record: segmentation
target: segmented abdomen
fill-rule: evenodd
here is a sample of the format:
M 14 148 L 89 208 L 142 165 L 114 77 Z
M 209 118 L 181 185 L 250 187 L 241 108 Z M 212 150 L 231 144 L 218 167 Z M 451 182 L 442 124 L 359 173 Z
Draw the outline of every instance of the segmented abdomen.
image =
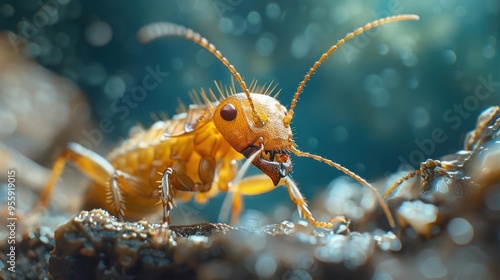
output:
M 237 168 L 234 162 L 244 157 L 232 148 L 217 130 L 210 117 L 194 124 L 183 114 L 166 121 L 158 121 L 150 129 L 137 132 L 110 153 L 107 159 L 116 169 L 143 180 L 133 191 L 139 191 L 140 195 L 123 192 L 123 198 L 126 206 L 125 213 L 125 219 L 140 219 L 147 215 L 160 211 L 159 196 L 159 188 L 162 175 L 165 170 L 170 167 L 187 175 L 195 182 L 201 182 L 199 174 L 199 166 L 202 158 L 210 158 L 217 166 L 214 182 L 207 192 L 194 193 L 196 201 L 202 203 L 217 194 L 219 190 L 226 191 L 229 182 L 234 178 Z M 87 193 L 85 208 L 102 208 L 112 211 L 103 191 L 104 187 L 93 182 Z M 193 192 L 186 192 L 174 191 L 174 198 L 183 201 L 189 200 L 193 196 Z

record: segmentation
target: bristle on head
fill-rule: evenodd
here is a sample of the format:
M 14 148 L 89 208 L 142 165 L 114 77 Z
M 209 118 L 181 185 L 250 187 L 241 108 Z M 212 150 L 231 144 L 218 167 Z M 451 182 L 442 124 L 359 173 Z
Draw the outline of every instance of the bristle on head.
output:
M 214 45 L 209 42 L 208 40 L 192 30 L 183 26 L 172 23 L 164 22 L 157 23 L 153 23 L 143 27 L 137 32 L 138 40 L 144 43 L 148 43 L 159 38 L 175 36 L 182 37 L 199 45 L 211 53 L 225 65 L 236 80 L 247 97 L 254 116 L 254 121 L 257 126 L 263 125 L 262 119 L 256 110 L 253 102 L 250 96 L 250 92 L 240 74 L 236 70 L 234 66 L 222 55 L 220 51 L 216 49 Z

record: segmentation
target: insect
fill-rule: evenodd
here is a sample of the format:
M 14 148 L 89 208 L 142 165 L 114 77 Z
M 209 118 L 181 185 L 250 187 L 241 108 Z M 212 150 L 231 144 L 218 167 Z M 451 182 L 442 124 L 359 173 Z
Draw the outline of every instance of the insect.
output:
M 463 150 L 455 154 L 446 156 L 441 161 L 429 159 L 421 163 L 419 170 L 415 170 L 402 177 L 390 187 L 386 191 L 384 197 L 386 198 L 392 195 L 397 188 L 404 182 L 420 174 L 421 178 L 420 191 L 422 194 L 430 190 L 432 181 L 439 178 L 445 179 L 448 191 L 441 191 L 452 194 L 455 198 L 459 198 L 463 196 L 463 187 L 459 182 L 457 178 L 462 176 L 457 174 L 457 170 L 462 169 L 467 163 L 472 156 L 484 142 L 492 138 L 488 133 L 492 134 L 493 128 L 500 126 L 500 107 L 494 106 L 482 112 L 477 121 L 476 128 L 468 133 L 465 138 Z
M 241 76 L 223 55 L 206 39 L 191 29 L 172 23 L 153 23 L 138 30 L 138 39 L 144 43 L 164 37 L 177 36 L 196 43 L 219 59 L 227 68 L 244 92 L 236 93 L 234 86 L 228 90 L 218 87 L 222 97 L 218 98 L 212 91 L 206 92 L 202 90 L 197 99 L 197 104 L 189 106 L 186 111 L 168 120 L 155 122 L 149 129 L 138 132 L 116 148 L 105 158 L 76 143 L 69 143 L 55 162 L 50 179 L 41 195 L 39 206 L 46 206 L 51 192 L 67 161 L 71 163 L 93 180 L 85 196 L 83 209 L 103 208 L 111 212 L 120 219 L 139 219 L 163 209 L 163 224 L 170 224 L 170 211 L 174 205 L 174 200 L 185 201 L 193 198 L 198 202 L 205 202 L 219 192 L 233 191 L 232 207 L 232 222 L 236 221 L 242 209 L 242 196 L 266 193 L 280 185 L 286 186 L 291 200 L 297 206 L 300 216 L 316 227 L 331 228 L 334 221 L 346 221 L 338 216 L 327 222 L 315 220 L 297 185 L 289 175 L 292 170 L 291 154 L 301 157 L 309 157 L 339 169 L 373 191 L 383 208 L 390 224 L 394 228 L 394 220 L 387 205 L 376 189 L 359 176 L 331 160 L 299 150 L 294 142 L 290 125 L 298 99 L 305 85 L 317 68 L 342 44 L 365 31 L 377 26 L 391 22 L 418 19 L 417 15 L 396 15 L 371 22 L 349 34 L 329 49 L 310 69 L 296 91 L 288 110 L 271 95 L 269 87 L 247 86 Z M 265 174 L 244 177 L 246 170 L 251 163 Z M 240 169 L 237 163 L 247 157 Z
M 437 188 L 441 188 L 440 193 L 452 193 L 454 198 L 462 197 L 463 191 L 463 187 L 452 174 L 457 173 L 453 170 L 457 168 L 457 161 L 442 161 L 429 159 L 420 164 L 420 169 L 409 173 L 402 177 L 387 190 L 384 196 L 386 198 L 390 196 L 403 182 L 417 176 L 421 176 L 420 193 L 424 194 L 433 188 L 432 182 L 437 179 L 442 179 L 444 180 L 441 185 L 437 185 Z
M 490 140 L 493 136 L 486 133 L 496 130 L 490 128 L 498 128 L 500 125 L 500 106 L 492 106 L 482 112 L 478 118 L 475 129 L 467 134 L 464 142 L 464 150 L 473 153 L 480 147 L 483 142 Z

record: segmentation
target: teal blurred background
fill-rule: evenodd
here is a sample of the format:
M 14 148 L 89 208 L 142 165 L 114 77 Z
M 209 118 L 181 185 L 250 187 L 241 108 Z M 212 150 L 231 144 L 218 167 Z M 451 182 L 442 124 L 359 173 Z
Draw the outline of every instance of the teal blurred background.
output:
M 40 1 L 8 0 L 0 3 L 0 30 L 9 30 L 29 40 L 26 54 L 56 73 L 70 79 L 80 86 L 88 97 L 96 123 L 109 117 L 117 128 L 105 136 L 114 144 L 136 123 L 153 124 L 151 113 L 174 115 L 180 97 L 186 104 L 190 103 L 188 92 L 193 89 L 214 88 L 214 79 L 229 85 L 231 76 L 225 67 L 207 52 L 195 44 L 178 38 L 163 39 L 144 46 L 137 42 L 135 32 L 150 22 L 169 21 L 184 25 L 202 34 L 221 51 L 249 83 L 255 78 L 261 83 L 275 82 L 281 90 L 279 100 L 288 107 L 293 94 L 306 72 L 323 53 L 346 34 L 370 21 L 393 14 L 412 13 L 420 15 L 420 21 L 397 22 L 380 27 L 347 43 L 331 56 L 318 70 L 308 83 L 297 105 L 293 123 L 296 141 L 300 148 L 336 161 L 369 180 L 375 180 L 394 172 L 405 162 L 417 168 L 419 162 L 429 158 L 437 158 L 461 148 L 465 133 L 473 128 L 477 115 L 486 108 L 500 103 L 500 60 L 499 56 L 500 4 L 498 0 L 342 1 L 270 1 L 228 0 L 122 1 L 115 0 L 91 1 L 61 0 Z M 295 158 L 293 176 L 299 183 L 306 197 L 311 199 L 341 172 L 308 158 Z M 142 85 L 144 77 L 149 74 L 148 67 L 169 73 L 155 89 L 146 92 L 143 100 L 126 105 L 134 88 Z M 285 189 L 271 193 L 245 200 L 249 207 L 264 210 L 274 207 L 277 199 L 290 205 Z M 116 110 L 124 105 L 128 110 Z

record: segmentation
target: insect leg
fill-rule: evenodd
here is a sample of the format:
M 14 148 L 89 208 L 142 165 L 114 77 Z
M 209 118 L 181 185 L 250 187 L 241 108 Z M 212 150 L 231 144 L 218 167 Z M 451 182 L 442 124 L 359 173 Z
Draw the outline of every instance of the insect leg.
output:
M 239 217 L 243 204 L 241 194 L 239 193 L 239 189 L 238 185 L 242 182 L 243 177 L 248 170 L 253 160 L 264 150 L 264 146 L 261 144 L 259 149 L 255 151 L 252 155 L 250 155 L 237 173 L 233 180 L 230 183 L 228 188 L 229 192 L 224 201 L 220 212 L 218 220 L 222 222 L 227 221 L 227 217 L 229 212 L 229 204 L 233 208 L 231 222 L 233 225 Z M 260 141 L 261 139 L 257 140 Z
M 388 198 L 403 182 L 415 176 L 420 174 L 420 171 L 418 170 L 411 172 L 406 175 L 402 177 L 389 188 L 387 190 L 384 195 L 384 198 Z
M 429 159 L 421 164 L 420 171 L 422 175 L 421 182 L 421 193 L 423 193 L 429 189 L 432 181 L 433 180 L 439 177 L 447 177 L 452 183 L 456 183 L 459 187 L 452 192 L 459 193 L 454 196 L 458 197 L 462 197 L 463 193 L 463 186 L 450 174 L 446 168 L 451 168 L 451 165 L 447 164 L 443 165 L 440 161 L 436 160 Z M 450 189 L 451 184 L 447 184 Z
M 170 215 L 170 211 L 173 207 L 173 199 L 172 190 L 170 182 L 170 180 L 173 174 L 173 172 L 172 168 L 167 168 L 163 174 L 161 182 L 161 200 L 163 207 L 163 222 L 167 224 L 171 223 Z
M 231 190 L 233 194 L 231 212 L 232 212 L 231 219 L 232 224 L 236 223 L 243 208 L 242 196 L 246 196 L 257 195 L 269 192 L 278 186 L 286 186 L 288 190 L 291 199 L 297 206 L 301 217 L 308 220 L 313 226 L 326 228 L 330 228 L 333 226 L 333 222 L 346 222 L 345 218 L 341 216 L 333 218 L 330 222 L 323 222 L 315 220 L 309 209 L 306 202 L 295 183 L 291 178 L 287 177 L 281 180 L 279 184 L 275 186 L 268 176 L 264 174 L 259 174 L 242 179 L 237 184 L 233 186 Z
M 389 207 L 385 201 L 374 187 L 365 180 L 353 172 L 339 164 L 323 157 L 309 153 L 300 151 L 291 144 L 290 149 L 291 151 L 298 156 L 303 157 L 308 157 L 327 164 L 341 171 L 357 181 L 361 184 L 365 186 L 370 190 L 371 190 L 382 207 L 390 225 L 393 228 L 395 228 L 395 222 Z
M 491 107 L 481 113 L 477 121 L 476 128 L 472 131 L 467 134 L 465 140 L 464 150 L 471 151 L 475 152 L 484 140 L 484 137 L 480 138 L 487 127 L 492 124 L 492 122 L 500 113 L 500 107 L 496 106 L 495 107 Z
M 288 176 L 280 180 L 280 184 L 285 184 L 289 193 L 291 199 L 297 206 L 299 213 L 301 217 L 308 220 L 312 225 L 316 227 L 327 228 L 332 228 L 334 222 L 338 222 L 347 223 L 345 217 L 339 216 L 335 217 L 328 222 L 318 221 L 314 218 L 311 212 L 308 208 L 307 203 L 302 195 L 295 182 Z
M 173 194 L 172 190 L 174 189 L 182 191 L 199 192 L 206 192 L 210 190 L 215 177 L 216 166 L 213 160 L 210 158 L 201 157 L 198 169 L 199 176 L 202 182 L 195 182 L 187 175 L 182 171 L 185 167 L 181 166 L 176 166 L 175 169 L 169 167 L 164 171 L 161 181 L 161 195 L 160 199 L 163 206 L 163 223 L 170 223 L 170 211 L 173 207 Z
M 63 171 L 67 161 L 72 163 L 83 173 L 89 177 L 98 184 L 106 188 L 108 199 L 108 203 L 112 205 L 115 214 L 123 216 L 124 207 L 123 196 L 123 192 L 133 190 L 133 188 L 128 183 L 139 179 L 115 169 L 106 159 L 94 152 L 76 143 L 69 143 L 63 150 L 55 162 L 48 182 L 41 194 L 39 202 L 28 215 L 30 215 L 38 209 L 47 205 L 53 189 Z
M 41 194 L 38 205 L 32 210 L 33 212 L 40 207 L 45 207 L 48 203 L 50 195 L 58 179 L 63 171 L 67 161 L 74 163 L 77 167 L 80 170 L 91 178 L 96 182 L 100 184 L 106 184 L 107 178 L 109 178 L 115 169 L 105 160 L 100 156 L 92 151 L 87 149 L 76 143 L 69 143 L 63 150 L 54 163 L 51 175 L 49 180 Z
M 20 184 L 25 185 L 35 190 L 40 189 L 44 187 L 43 182 L 46 182 L 48 180 L 50 173 L 46 169 L 22 154 L 14 149 L 6 146 L 0 143 L 0 180 L 6 182 L 8 170 L 14 169 L 15 170 L 22 170 L 23 172 L 17 175 L 17 180 L 19 180 Z M 27 174 L 27 176 L 22 176 L 23 174 Z
M 241 179 L 237 184 L 232 186 L 232 192 L 231 217 L 231 224 L 235 224 L 239 217 L 243 208 L 243 201 L 242 196 L 246 196 L 257 195 L 261 194 L 266 193 L 276 188 L 271 179 L 267 175 L 263 174 L 259 174 Z
M 139 191 L 140 186 L 144 186 L 145 182 L 141 179 L 124 172 L 120 170 L 115 170 L 111 176 L 108 183 L 106 184 L 107 190 L 106 203 L 110 205 L 114 212 L 117 216 L 119 220 L 123 220 L 125 216 L 125 209 L 126 211 L 124 195 L 126 194 L 134 196 L 150 197 L 151 196 Z M 88 200 L 85 209 L 89 209 L 88 205 L 90 204 Z

